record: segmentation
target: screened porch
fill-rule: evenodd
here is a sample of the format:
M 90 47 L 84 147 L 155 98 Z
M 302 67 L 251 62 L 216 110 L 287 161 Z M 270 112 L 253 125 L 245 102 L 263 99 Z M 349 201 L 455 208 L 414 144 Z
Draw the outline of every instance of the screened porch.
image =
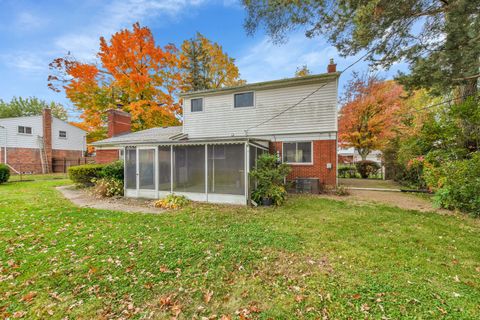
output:
M 171 193 L 183 195 L 192 200 L 198 201 L 218 203 L 247 204 L 252 185 L 249 181 L 248 172 L 255 167 L 257 158 L 263 153 L 268 151 L 268 142 L 263 142 L 241 141 L 243 142 L 231 142 L 184 144 L 138 146 L 128 146 L 124 147 L 125 173 L 125 197 L 132 197 L 159 199 Z

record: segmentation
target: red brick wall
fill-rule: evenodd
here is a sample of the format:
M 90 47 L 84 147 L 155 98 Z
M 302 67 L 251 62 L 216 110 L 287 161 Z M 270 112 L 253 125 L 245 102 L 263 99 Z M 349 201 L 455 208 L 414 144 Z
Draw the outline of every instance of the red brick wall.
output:
M 26 148 L 8 148 L 7 153 L 7 160 L 8 164 L 12 166 L 16 170 L 20 172 L 30 173 L 42 173 L 42 168 L 40 154 L 40 149 Z M 51 159 L 49 164 L 50 168 L 50 172 L 52 172 L 52 159 L 63 159 L 63 158 L 71 160 L 82 158 L 82 151 L 70 150 L 59 150 L 53 149 L 52 154 L 53 158 Z M 4 161 L 4 148 L 1 148 L 0 155 L 1 163 L 5 162 Z
M 313 143 L 313 164 L 309 165 L 291 165 L 292 170 L 287 179 L 292 180 L 296 178 L 319 178 L 321 184 L 328 185 L 336 185 L 336 140 L 315 140 Z M 282 156 L 282 142 L 270 142 L 270 151 L 273 153 L 279 153 L 280 157 Z M 327 169 L 327 163 L 332 163 L 332 169 Z
M 111 150 L 97 150 L 96 153 L 95 162 L 100 164 L 113 162 L 119 159 L 119 153 L 118 149 L 113 149 Z

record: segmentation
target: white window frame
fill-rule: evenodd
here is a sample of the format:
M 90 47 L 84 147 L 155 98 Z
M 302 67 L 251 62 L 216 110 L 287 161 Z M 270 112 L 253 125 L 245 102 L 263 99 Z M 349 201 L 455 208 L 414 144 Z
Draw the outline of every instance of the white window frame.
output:
M 190 108 L 190 113 L 203 113 L 205 110 L 205 98 L 203 97 L 194 97 L 196 98 L 192 98 L 189 100 Z M 202 101 L 202 110 L 200 111 L 192 111 L 192 100 L 198 100 L 196 99 L 201 99 Z
M 27 135 L 29 136 L 33 134 L 33 128 L 30 126 L 24 126 L 18 125 L 17 128 L 17 134 L 22 135 Z M 26 128 L 30 128 L 30 133 L 26 133 Z M 20 129 L 21 127 L 24 128 L 24 133 L 20 132 Z
M 59 139 L 67 139 L 68 135 L 67 136 L 67 131 L 65 130 L 59 130 L 59 136 L 58 134 Z M 63 137 L 61 136 L 61 132 L 64 132 L 65 134 L 65 136 Z
M 256 107 L 256 92 L 251 90 L 248 91 L 238 92 L 233 93 L 232 98 L 232 105 L 233 109 L 238 110 L 254 108 Z M 236 107 L 235 106 L 235 95 L 241 94 L 245 94 L 246 93 L 252 93 L 253 95 L 253 104 L 252 106 Z
M 314 150 L 313 141 L 285 141 L 283 142 L 282 143 L 282 163 L 290 164 L 295 165 L 313 165 L 314 161 L 313 163 L 314 156 L 313 158 L 314 152 Z M 295 143 L 296 145 L 296 158 L 298 154 L 298 143 L 310 143 L 311 147 L 311 157 L 310 162 L 289 162 L 285 161 L 284 155 L 284 144 L 288 143 Z

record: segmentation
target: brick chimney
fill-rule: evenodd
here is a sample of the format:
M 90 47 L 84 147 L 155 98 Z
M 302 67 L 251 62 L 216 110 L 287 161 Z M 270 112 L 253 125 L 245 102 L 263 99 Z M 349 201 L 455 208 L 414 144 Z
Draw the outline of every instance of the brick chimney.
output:
M 43 143 L 45 151 L 47 172 L 51 172 L 52 170 L 52 120 L 51 109 L 47 108 L 45 108 L 42 112 L 43 135 Z
M 335 65 L 334 60 L 335 59 L 331 58 L 328 66 L 327 67 L 327 72 L 330 73 L 335 73 L 336 71 L 336 63 Z
M 131 131 L 131 115 L 128 113 L 121 110 L 115 109 L 111 109 L 107 111 L 108 115 L 108 136 L 109 138 L 117 136 L 121 134 L 128 133 Z

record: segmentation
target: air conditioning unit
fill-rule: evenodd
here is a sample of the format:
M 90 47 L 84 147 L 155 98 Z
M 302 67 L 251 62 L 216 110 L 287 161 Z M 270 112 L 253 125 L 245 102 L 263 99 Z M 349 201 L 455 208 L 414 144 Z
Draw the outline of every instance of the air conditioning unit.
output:
M 316 194 L 320 193 L 320 183 L 319 178 L 296 178 L 295 181 L 295 189 L 296 193 L 305 193 Z

